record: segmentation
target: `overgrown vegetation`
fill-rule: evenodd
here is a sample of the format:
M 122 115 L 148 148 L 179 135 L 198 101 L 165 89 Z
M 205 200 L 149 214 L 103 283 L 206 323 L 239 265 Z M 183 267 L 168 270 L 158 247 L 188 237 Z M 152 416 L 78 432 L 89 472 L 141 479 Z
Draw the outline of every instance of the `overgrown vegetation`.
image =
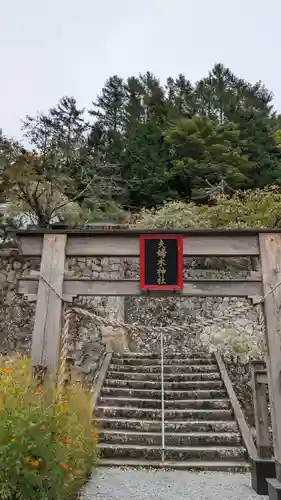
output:
M 137 227 L 144 228 L 220 228 L 272 227 L 281 227 L 281 194 L 277 186 L 271 186 L 263 189 L 259 189 L 242 191 L 236 191 L 233 196 L 222 195 L 218 196 L 214 205 L 209 206 L 192 203 L 188 204 L 181 201 L 177 202 L 173 201 L 151 210 L 145 209 L 141 210 L 134 223 Z
M 72 386 L 63 395 L 46 388 L 41 387 L 29 376 L 29 362 L 25 360 L 11 360 L 0 364 L 0 464 L 0 498 L 4 500 L 73 500 L 85 481 L 97 459 L 98 453 L 97 432 L 92 424 L 88 394 L 78 385 Z
M 143 209 L 149 210 L 172 201 L 206 203 L 218 195 L 232 195 L 238 190 L 254 190 L 260 190 L 273 184 L 279 193 L 281 173 L 281 120 L 272 106 L 273 95 L 259 82 L 252 84 L 232 73 L 229 68 L 217 63 L 206 77 L 193 84 L 182 74 L 176 78 L 168 77 L 165 86 L 150 72 L 125 80 L 115 75 L 109 78 L 89 110 L 80 109 L 74 97 L 62 97 L 58 104 L 46 113 L 26 117 L 22 125 L 23 135 L 29 146 L 24 148 L 18 142 L 6 137 L 4 132 L 0 134 L 0 201 L 9 202 L 10 214 L 17 224 L 23 224 L 23 219 L 14 214 L 28 214 L 28 220 L 45 227 L 56 221 L 83 227 L 97 221 L 120 221 Z M 235 197 L 237 219 L 221 215 L 219 223 L 227 227 L 228 221 L 235 225 L 244 224 L 237 207 L 246 208 L 241 193 Z M 212 207 L 208 216 L 212 228 L 215 224 L 216 208 Z M 193 204 L 184 208 L 185 214 L 191 209 L 197 225 Z M 219 201 L 227 210 L 228 202 L 220 197 Z M 167 210 L 171 213 L 176 206 L 169 203 Z M 256 216 L 255 224 L 260 222 Z M 257 191 L 253 195 L 257 200 Z

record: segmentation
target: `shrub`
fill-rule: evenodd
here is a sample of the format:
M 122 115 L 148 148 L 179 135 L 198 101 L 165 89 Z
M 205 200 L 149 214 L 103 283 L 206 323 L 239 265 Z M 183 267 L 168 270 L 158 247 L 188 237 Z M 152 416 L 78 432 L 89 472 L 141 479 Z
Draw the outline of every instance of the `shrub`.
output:
M 0 405 L 0 496 L 1 500 L 58 500 L 73 499 L 84 483 L 97 459 L 98 453 L 97 432 L 92 423 L 89 395 L 77 384 L 60 394 L 49 387 L 40 388 L 30 376 L 30 366 L 28 360 L 14 360 L 0 364 L 0 388 L 1 392 Z
M 243 228 L 252 227 L 256 228 L 273 227 L 281 227 L 281 194 L 276 186 L 269 186 L 263 189 L 259 189 L 243 191 L 237 191 L 234 196 L 230 197 L 226 196 L 218 196 L 215 204 L 211 206 L 205 205 L 199 206 L 192 203 L 186 203 L 182 201 L 177 201 L 167 202 L 162 206 L 151 210 L 143 209 L 135 220 L 134 225 L 138 228 Z

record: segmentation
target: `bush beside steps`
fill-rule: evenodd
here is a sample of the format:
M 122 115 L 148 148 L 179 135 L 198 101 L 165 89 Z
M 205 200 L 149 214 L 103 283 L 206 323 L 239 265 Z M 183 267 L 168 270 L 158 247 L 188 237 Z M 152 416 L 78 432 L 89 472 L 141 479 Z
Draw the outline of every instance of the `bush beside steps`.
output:
M 0 500 L 73 500 L 77 498 L 98 459 L 98 436 L 97 429 L 93 426 L 90 405 L 90 394 L 83 390 L 80 384 L 75 384 L 62 392 L 46 387 L 41 387 L 30 375 L 30 360 L 17 360 L 1 361 L 0 366 Z

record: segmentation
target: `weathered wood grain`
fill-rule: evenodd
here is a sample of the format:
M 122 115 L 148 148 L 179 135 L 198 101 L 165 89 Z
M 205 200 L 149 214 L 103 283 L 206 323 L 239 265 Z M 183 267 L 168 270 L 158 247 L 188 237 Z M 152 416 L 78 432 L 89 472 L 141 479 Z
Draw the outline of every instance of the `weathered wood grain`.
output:
M 19 239 L 20 249 L 20 254 L 26 256 L 34 257 L 35 256 L 41 256 L 43 249 L 43 236 L 41 235 L 34 235 L 30 236 L 20 235 L 18 239 Z
M 257 371 L 256 374 L 257 381 L 259 384 L 263 384 L 267 385 L 268 384 L 268 380 L 267 373 L 263 372 L 265 371 L 260 372 L 262 371 Z
M 259 235 L 261 261 L 262 269 L 264 293 L 264 303 L 266 334 L 266 341 L 268 358 L 267 363 L 268 380 L 271 406 L 271 411 L 274 451 L 276 463 L 276 476 L 279 481 L 281 480 L 281 234 L 275 234 L 265 233 Z
M 66 254 L 68 257 L 75 256 L 97 256 L 138 257 L 140 252 L 139 247 L 139 235 L 121 235 L 115 234 L 93 235 L 87 236 L 70 234 L 67 239 Z M 259 254 L 258 238 L 256 235 L 242 236 L 230 236 L 225 235 L 203 236 L 199 235 L 193 236 L 184 236 L 183 243 L 183 254 L 187 256 L 254 256 Z M 43 248 L 43 238 L 39 235 L 25 236 L 27 235 L 19 235 L 22 255 L 33 256 L 40 256 Z
M 234 296 L 245 297 L 253 295 L 260 295 L 262 292 L 262 283 L 257 281 L 221 280 L 215 281 L 205 280 L 191 280 L 184 282 L 183 290 L 179 295 L 188 296 L 212 297 L 221 296 Z M 63 286 L 63 294 L 70 295 L 86 295 L 113 296 L 118 295 L 122 296 L 137 295 L 141 294 L 139 282 L 130 280 L 97 280 L 65 278 Z M 21 279 L 18 283 L 18 292 L 26 294 L 37 294 L 38 282 L 36 279 Z
M 224 363 L 220 354 L 216 351 L 215 355 L 222 379 L 232 406 L 233 411 L 244 442 L 246 448 L 250 458 L 254 459 L 257 458 L 257 450 L 253 440 L 251 432 L 248 426 L 246 421 L 241 407 L 234 390 L 231 381 L 229 377 Z
M 93 389 L 93 395 L 91 404 L 92 408 L 92 412 L 94 412 L 96 406 L 100 395 L 101 390 L 103 386 L 106 375 L 112 358 L 113 352 L 107 352 L 105 355 L 100 371 L 94 386 Z
M 252 372 L 252 383 L 253 399 L 254 413 L 256 432 L 256 443 L 258 454 L 260 458 L 269 458 L 271 454 L 270 451 L 271 446 L 270 444 L 269 421 L 269 414 L 267 400 L 267 384 L 262 383 L 257 375 L 261 373 L 264 377 L 264 371 L 267 380 L 266 370 L 264 370 L 264 362 L 252 364 L 251 370 Z
M 48 234 L 44 236 L 44 242 L 40 272 L 42 276 L 37 283 L 38 288 L 34 327 L 32 339 L 31 360 L 32 366 L 39 365 L 46 366 L 50 375 L 54 377 L 57 373 L 60 349 L 61 324 L 62 316 L 62 302 L 60 297 L 63 292 L 63 283 L 65 256 L 66 235 L 54 235 Z

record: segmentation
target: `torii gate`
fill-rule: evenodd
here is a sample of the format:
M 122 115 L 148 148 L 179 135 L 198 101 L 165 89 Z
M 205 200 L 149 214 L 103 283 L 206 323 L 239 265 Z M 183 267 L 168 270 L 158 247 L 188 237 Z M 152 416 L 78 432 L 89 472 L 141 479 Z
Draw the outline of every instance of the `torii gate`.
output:
M 53 374 L 57 372 L 59 358 L 63 301 L 71 302 L 73 297 L 80 295 L 137 295 L 141 293 L 139 282 L 130 280 L 94 280 L 71 277 L 65 273 L 65 257 L 81 256 L 96 257 L 139 257 L 140 253 L 139 237 L 144 234 L 158 234 L 159 230 L 116 229 L 112 231 L 92 230 L 38 230 L 19 230 L 14 233 L 19 241 L 21 254 L 25 256 L 41 257 L 40 274 L 19 280 L 18 291 L 37 299 L 31 353 L 33 365 L 45 364 Z M 266 332 L 268 382 L 269 383 L 275 459 L 276 465 L 276 479 L 269 483 L 269 498 L 273 500 L 281 499 L 281 311 L 281 229 L 189 230 L 162 230 L 161 234 L 177 234 L 183 236 L 183 256 L 248 256 L 256 258 L 259 263 L 258 270 L 251 273 L 249 279 L 205 280 L 186 280 L 180 293 L 185 296 L 240 296 L 256 298 L 264 305 Z

